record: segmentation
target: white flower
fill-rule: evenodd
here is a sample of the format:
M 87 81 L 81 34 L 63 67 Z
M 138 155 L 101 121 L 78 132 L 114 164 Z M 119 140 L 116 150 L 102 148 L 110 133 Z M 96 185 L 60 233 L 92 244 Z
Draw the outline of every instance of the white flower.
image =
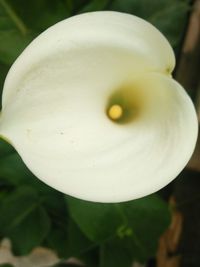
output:
M 103 202 L 115 202 L 135 199 L 157 191 L 175 178 L 187 163 L 194 149 L 197 136 L 197 117 L 192 103 L 185 91 L 177 82 L 172 79 L 170 74 L 174 68 L 175 60 L 173 52 L 169 44 L 160 32 L 147 22 L 135 16 L 114 12 L 94 12 L 76 16 L 61 22 L 48 29 L 32 42 L 19 57 L 10 70 L 5 83 L 3 94 L 3 104 L 0 126 L 0 134 L 12 143 L 21 156 L 25 163 L 34 174 L 47 184 L 67 194 L 87 200 Z

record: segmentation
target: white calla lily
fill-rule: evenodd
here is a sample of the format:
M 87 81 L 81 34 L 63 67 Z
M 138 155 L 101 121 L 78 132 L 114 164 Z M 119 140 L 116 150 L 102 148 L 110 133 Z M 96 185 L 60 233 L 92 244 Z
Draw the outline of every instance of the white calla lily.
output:
M 0 131 L 1 135 L 12 143 L 21 156 L 25 163 L 36 176 L 49 185 L 67 194 L 87 200 L 103 202 L 118 202 L 138 198 L 157 191 L 175 178 L 187 163 L 195 147 L 198 126 L 196 114 L 192 102 L 182 87 L 172 79 L 170 74 L 175 66 L 174 54 L 168 42 L 158 30 L 146 21 L 131 15 L 107 11 L 82 14 L 63 21 L 48 29 L 33 41 L 18 58 L 10 70 L 4 86 Z

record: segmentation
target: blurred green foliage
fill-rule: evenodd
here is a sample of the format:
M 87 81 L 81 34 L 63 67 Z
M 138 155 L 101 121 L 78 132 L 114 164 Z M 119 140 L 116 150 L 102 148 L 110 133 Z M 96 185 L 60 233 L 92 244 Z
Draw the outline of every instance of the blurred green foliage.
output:
M 133 260 L 144 262 L 155 255 L 159 237 L 170 223 L 170 213 L 167 205 L 160 197 L 153 195 L 137 200 L 119 204 L 106 204 L 92 203 L 68 197 L 42 183 L 28 170 L 15 150 L 1 139 L 0 144 L 0 238 L 9 237 L 12 241 L 14 254 L 20 255 L 29 253 L 35 247 L 41 245 L 49 247 L 55 250 L 61 258 L 66 259 L 72 256 L 79 258 L 91 267 L 130 267 Z M 22 0 L 0 0 L 0 88 L 2 89 L 4 80 L 10 66 L 31 40 L 44 30 L 55 23 L 68 17 L 80 13 L 101 10 L 112 10 L 130 13 L 144 18 L 152 23 L 163 32 L 177 52 L 180 47 L 189 8 L 189 0 L 89 0 L 34 0 L 30 1 Z
M 80 228 L 83 233 L 92 241 L 101 245 L 103 258 L 105 262 L 102 266 L 106 265 L 107 260 L 106 259 L 110 257 L 110 250 L 106 247 L 111 247 L 113 251 L 115 247 L 118 251 L 122 250 L 126 251 L 126 254 L 130 260 L 134 258 L 140 261 L 144 261 L 155 255 L 158 237 L 160 236 L 169 223 L 170 219 L 169 212 L 166 204 L 156 195 L 152 195 L 141 199 L 118 204 L 106 204 L 92 203 L 71 198 L 68 197 L 68 205 L 70 214 L 72 218 Z M 118 266 L 119 262 L 115 260 L 114 266 Z M 116 254 L 120 257 L 119 252 L 114 254 Z M 112 266 L 111 261 L 108 266 Z

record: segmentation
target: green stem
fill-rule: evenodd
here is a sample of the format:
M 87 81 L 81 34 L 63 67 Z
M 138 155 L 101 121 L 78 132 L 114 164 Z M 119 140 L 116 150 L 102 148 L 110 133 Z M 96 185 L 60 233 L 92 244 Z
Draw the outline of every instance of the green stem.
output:
M 23 22 L 18 16 L 13 9 L 7 2 L 6 0 L 0 0 L 0 3 L 5 10 L 8 15 L 14 23 L 18 29 L 21 33 L 21 34 L 26 35 L 28 31 L 27 27 L 26 26 Z

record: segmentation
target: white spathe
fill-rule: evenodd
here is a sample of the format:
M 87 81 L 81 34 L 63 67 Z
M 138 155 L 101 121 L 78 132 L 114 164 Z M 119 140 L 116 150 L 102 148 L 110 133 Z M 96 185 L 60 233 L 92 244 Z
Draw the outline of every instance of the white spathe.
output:
M 34 174 L 47 184 L 67 194 L 86 200 L 102 202 L 116 202 L 125 201 L 141 197 L 154 192 L 166 185 L 176 177 L 187 163 L 194 149 L 197 137 L 198 127 L 197 118 L 193 104 L 183 88 L 170 77 L 175 64 L 174 54 L 167 40 L 157 29 L 147 22 L 137 17 L 122 13 L 105 11 L 88 13 L 72 17 L 57 24 L 47 30 L 34 40 L 19 57 L 11 68 L 5 82 L 3 93 L 2 111 L 0 125 L 0 134 L 11 142 L 21 156 L 24 162 Z M 127 96 L 127 101 L 135 96 L 136 100 L 135 107 L 140 110 L 138 115 L 126 123 L 120 123 L 111 120 L 107 115 L 106 110 L 110 97 L 127 86 L 131 92 Z

